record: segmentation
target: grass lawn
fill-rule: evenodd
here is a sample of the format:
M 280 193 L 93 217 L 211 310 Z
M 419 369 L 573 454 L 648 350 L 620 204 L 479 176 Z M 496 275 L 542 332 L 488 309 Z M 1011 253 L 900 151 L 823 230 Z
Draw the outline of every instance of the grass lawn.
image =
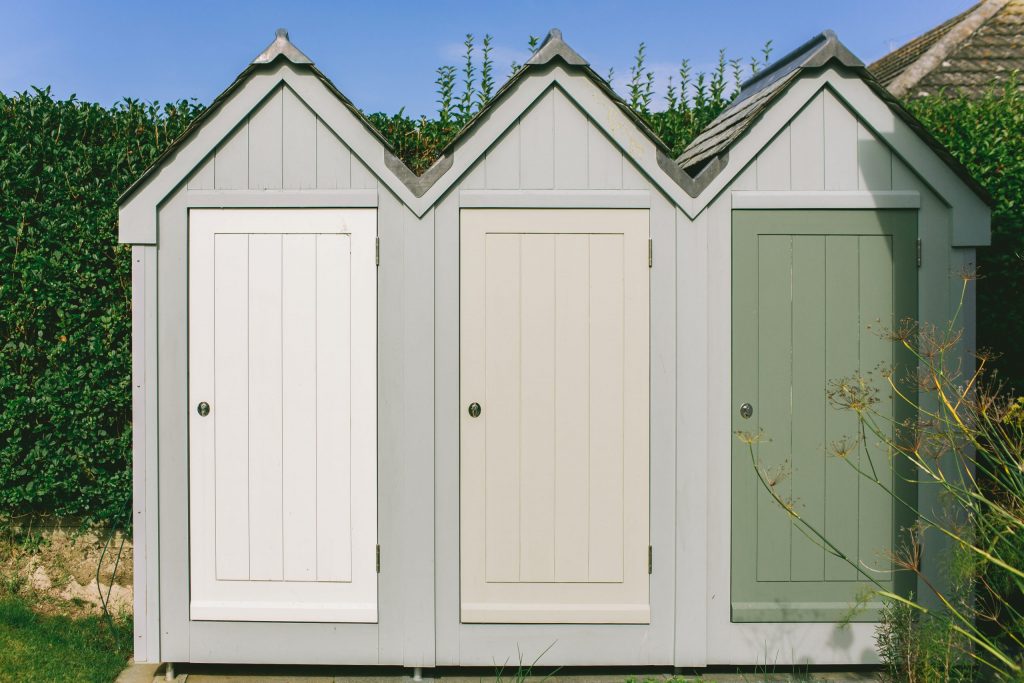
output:
M 0 593 L 0 681 L 24 683 L 65 681 L 72 682 L 109 682 L 114 680 L 126 664 L 130 653 L 130 637 L 127 624 L 119 624 L 119 637 L 112 636 L 107 622 L 100 617 L 90 616 L 75 618 L 45 614 L 37 611 L 23 598 Z

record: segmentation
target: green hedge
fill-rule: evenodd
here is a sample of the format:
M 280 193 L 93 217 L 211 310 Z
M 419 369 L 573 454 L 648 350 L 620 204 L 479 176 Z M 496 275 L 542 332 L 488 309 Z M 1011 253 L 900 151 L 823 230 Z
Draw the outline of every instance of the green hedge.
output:
M 189 101 L 165 106 L 128 101 L 109 109 L 71 99 L 56 101 L 48 89 L 0 97 L 0 399 L 0 513 L 49 512 L 88 519 L 128 520 L 131 490 L 130 449 L 130 266 L 129 249 L 116 243 L 116 198 L 194 117 L 199 108 Z
M 116 198 L 203 109 L 191 100 L 162 105 L 127 100 L 109 109 L 72 99 L 54 100 L 48 88 L 10 96 L 0 95 L 0 461 L 0 514 L 52 513 L 92 520 L 130 521 L 130 251 L 116 242 Z M 1020 254 L 1024 253 L 1024 136 L 1024 97 L 1014 85 L 976 102 L 938 96 L 914 101 L 909 106 L 996 197 L 994 248 L 982 252 L 979 321 L 981 342 L 1007 354 L 999 363 L 1005 379 L 1024 386 L 1024 356 L 1012 355 L 1017 340 L 1024 337 L 1024 307 L 1019 296 L 1024 280 Z M 730 101 L 740 62 L 722 56 L 717 70 L 692 77 L 685 60 L 664 111 L 652 112 L 652 76 L 644 69 L 642 50 L 630 74 L 628 101 L 677 152 Z M 439 69 L 439 113 L 432 119 L 380 114 L 370 116 L 406 162 L 419 171 L 428 167 L 438 151 L 489 98 L 494 77 L 481 69 L 492 84 L 486 88 L 473 86 L 477 71 L 468 57 L 461 94 L 456 91 L 454 66 Z M 467 37 L 467 56 L 472 53 L 472 37 Z
M 993 196 L 992 246 L 978 250 L 978 347 L 995 352 L 993 364 L 997 380 L 1005 383 L 1016 394 L 1024 394 L 1024 355 L 1018 351 L 1024 336 L 1024 190 L 1024 95 L 1018 75 L 1014 75 L 1001 86 L 992 88 L 983 99 L 972 100 L 940 94 L 910 101 L 908 107 Z

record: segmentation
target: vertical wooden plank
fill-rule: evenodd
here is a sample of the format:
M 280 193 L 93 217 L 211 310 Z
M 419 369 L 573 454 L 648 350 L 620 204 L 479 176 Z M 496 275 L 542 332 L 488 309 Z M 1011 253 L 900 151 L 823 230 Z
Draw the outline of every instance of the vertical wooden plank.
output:
M 249 307 L 248 335 L 250 356 L 248 401 L 250 418 L 249 431 L 250 458 L 248 474 L 249 498 L 250 580 L 281 580 L 283 575 L 282 532 L 282 384 L 281 257 L 282 237 L 278 234 L 254 234 L 249 237 Z
M 316 188 L 321 189 L 348 189 L 351 184 L 351 152 L 321 120 L 317 117 L 315 126 L 316 146 Z
M 316 578 L 320 581 L 350 581 L 352 577 L 352 532 L 351 399 L 352 393 L 351 370 L 351 276 L 351 242 L 348 234 L 321 234 L 316 236 L 316 430 Z
M 623 581 L 624 512 L 623 487 L 624 370 L 625 302 L 623 261 L 624 247 L 622 235 L 590 235 L 590 292 L 589 386 L 590 424 L 589 581 Z
M 317 118 L 290 88 L 284 87 L 282 91 L 282 134 L 283 138 L 282 149 L 282 186 L 286 189 L 313 189 L 317 187 Z
M 893 365 L 893 343 L 884 338 L 886 332 L 899 323 L 893 311 L 893 242 L 890 236 L 861 235 L 859 239 L 860 305 L 860 339 L 859 348 L 861 372 L 878 390 L 875 409 L 882 418 L 882 427 L 892 439 L 892 431 L 884 421 L 895 419 L 893 394 L 881 372 Z M 858 556 L 863 566 L 877 569 L 876 580 L 890 580 L 891 560 L 888 554 L 891 549 L 893 514 L 893 499 L 879 487 L 862 478 L 859 482 L 859 543 Z M 885 444 L 878 438 L 870 434 L 860 455 L 862 470 L 876 472 L 887 487 L 892 487 L 891 464 Z M 913 267 L 907 258 L 903 263 L 908 267 Z
M 552 92 L 554 111 L 554 188 L 559 189 L 587 189 L 588 169 L 587 118 L 579 109 L 559 88 L 554 88 Z
M 641 173 L 633 162 L 628 158 L 624 156 L 622 166 L 622 189 L 636 189 L 647 190 L 651 189 L 651 184 Z
M 587 582 L 589 574 L 589 361 L 589 236 L 583 235 L 561 234 L 556 236 L 555 279 L 556 312 L 555 359 L 556 434 L 555 465 L 555 581 Z
M 484 161 L 486 167 L 485 180 L 487 189 L 518 189 L 520 185 L 520 126 L 518 122 L 504 134 L 486 154 Z
M 479 158 L 464 177 L 459 189 L 484 189 L 486 186 L 485 172 L 486 166 L 485 160 Z
M 801 235 L 793 238 L 793 314 L 792 447 L 792 496 L 796 511 L 813 529 L 822 530 L 824 519 L 824 489 L 826 448 L 824 431 L 826 402 L 825 347 L 825 237 L 818 235 Z M 791 532 L 792 554 L 791 581 L 821 581 L 824 573 L 824 549 L 794 525 Z
M 218 149 L 215 155 L 214 179 L 215 189 L 224 190 L 247 189 L 248 185 L 249 162 L 248 119 L 235 129 Z
M 894 155 L 892 158 L 892 190 L 917 190 L 922 189 L 921 184 L 916 175 L 899 158 Z
M 791 148 L 791 139 L 790 128 L 786 126 L 775 138 L 757 157 L 756 164 L 757 190 L 790 190 Z
M 712 401 L 709 387 L 710 359 L 709 274 L 721 270 L 730 271 L 728 260 L 710 267 L 709 246 L 709 225 L 713 225 L 712 209 L 703 210 L 692 222 L 679 208 L 674 208 L 675 259 L 674 270 L 676 311 L 674 340 L 676 369 L 672 377 L 675 390 L 675 516 L 675 613 L 675 643 L 674 666 L 702 666 L 707 662 L 708 607 L 713 591 L 708 574 L 709 550 L 708 537 L 709 529 L 708 516 L 717 514 L 709 504 L 708 478 L 709 460 L 708 407 Z M 652 277 L 652 303 L 659 294 L 659 287 Z M 717 490 L 713 497 L 717 499 L 728 498 L 728 491 Z M 719 453 L 717 460 L 728 460 Z M 737 243 L 743 238 L 736 232 Z
M 435 236 L 432 266 L 434 270 L 434 330 L 432 367 L 434 372 L 434 472 L 435 488 L 433 520 L 435 524 L 434 567 L 436 578 L 434 596 L 434 647 L 437 666 L 456 664 L 459 658 L 460 564 L 460 534 L 470 530 L 459 528 L 460 504 L 467 504 L 459 497 L 460 473 L 460 419 L 465 409 L 459 393 L 460 371 L 460 337 L 463 332 L 460 321 L 460 305 L 467 305 L 459 297 L 460 263 L 460 239 L 459 194 L 452 191 L 434 209 Z M 469 173 L 474 176 L 482 166 L 478 161 Z
M 435 322 L 434 262 L 430 255 L 434 253 L 435 211 L 430 210 L 418 219 L 409 208 L 402 206 L 405 237 L 404 253 L 403 294 L 405 304 L 402 371 L 406 397 L 401 415 L 406 465 L 403 472 L 402 495 L 406 505 L 401 522 L 403 529 L 403 553 L 413 570 L 402 574 L 405 595 L 416 597 L 402 600 L 403 615 L 401 627 L 404 631 L 401 649 L 405 666 L 434 666 L 436 660 L 434 626 L 435 613 L 436 558 L 434 507 L 436 442 L 434 428 L 433 386 L 435 381 L 433 335 Z M 432 561 L 418 562 L 416 558 L 431 558 Z
M 249 118 L 249 189 L 282 189 L 282 182 L 283 88 L 279 88 L 262 103 Z
M 147 484 L 146 431 L 148 426 L 146 418 L 146 392 L 147 330 L 146 317 L 147 291 L 145 251 L 151 246 L 131 245 L 131 333 L 132 440 L 132 546 L 138 549 L 132 555 L 133 599 L 133 659 L 145 662 L 148 654 L 147 634 L 149 622 L 147 592 L 148 579 L 147 560 L 149 556 L 148 527 L 151 521 L 147 514 Z M 149 478 L 155 478 L 155 473 L 151 469 Z M 153 632 L 153 639 L 158 641 L 157 632 Z M 153 593 L 159 592 L 154 584 Z
M 351 186 L 352 189 L 376 189 L 378 185 L 377 179 L 356 155 L 351 154 L 350 174 Z
M 785 501 L 790 500 L 792 491 L 791 469 L 792 423 L 791 388 L 793 361 L 792 332 L 792 237 L 788 235 L 761 235 L 757 237 L 758 260 L 758 337 L 757 354 L 758 400 L 754 407 L 762 415 L 758 424 L 764 429 L 766 438 L 757 445 L 758 461 L 769 481 L 776 480 L 776 493 Z M 789 517 L 762 486 L 758 484 L 756 501 L 757 517 L 757 563 L 756 576 L 758 581 L 780 581 L 790 579 L 791 545 Z
M 483 410 L 487 411 L 485 446 L 485 556 L 485 578 L 489 581 L 515 581 L 519 580 L 520 536 L 520 408 L 520 315 L 520 270 L 521 236 L 514 234 L 485 234 L 485 347 L 487 351 L 485 362 L 486 383 Z
M 559 408 L 555 398 L 555 236 L 551 234 L 535 234 L 522 236 L 521 273 L 521 388 L 520 581 L 550 582 L 554 580 L 555 414 Z
M 825 146 L 824 119 L 824 93 L 820 92 L 816 97 L 811 100 L 790 124 L 791 164 L 791 181 L 793 190 L 824 190 L 824 150 Z
M 622 153 L 593 122 L 587 119 L 587 145 L 588 185 L 589 189 L 620 189 L 622 185 Z
M 524 115 L 519 126 L 520 134 L 520 169 L 521 187 L 525 189 L 550 189 L 554 187 L 554 139 L 555 135 L 554 122 L 554 90 L 549 90 L 547 94 L 537 101 Z
M 403 498 L 404 469 L 408 461 L 402 418 L 405 412 L 403 348 L 409 303 L 405 296 L 406 233 L 403 216 L 405 208 L 386 187 L 382 185 L 379 197 L 377 233 L 381 238 L 380 267 L 375 269 L 378 289 L 376 306 L 377 318 L 378 403 L 382 408 L 377 421 L 378 480 L 380 493 L 378 533 L 382 556 L 379 597 L 380 623 L 378 639 L 381 661 L 402 661 L 404 640 L 407 628 L 405 617 L 409 595 L 404 567 L 408 561 L 403 540 L 410 509 Z M 353 449 L 354 461 L 361 456 Z M 353 366 L 353 380 L 358 369 Z M 353 260 L 353 272 L 358 264 Z
M 282 272 L 283 426 L 283 466 L 282 475 L 284 580 L 314 580 L 316 576 L 316 520 L 317 500 L 316 445 L 317 423 L 316 396 L 317 378 L 315 336 L 316 308 L 316 236 L 309 234 L 288 234 L 283 237 Z
M 860 190 L 885 191 L 892 189 L 892 155 L 889 147 L 877 139 L 871 131 L 867 129 L 863 123 L 858 120 L 857 127 L 858 165 L 858 186 Z
M 215 165 L 215 153 L 205 159 L 189 178 L 187 185 L 188 190 L 210 190 L 215 188 L 215 181 L 214 177 Z
M 860 369 L 859 349 L 860 329 L 858 237 L 845 235 L 828 235 L 826 240 L 825 290 L 826 302 L 826 376 L 830 382 L 850 377 Z M 855 561 L 858 547 L 858 475 L 844 458 L 831 454 L 826 460 L 825 515 L 824 534 L 839 550 Z M 851 411 L 830 408 L 826 412 L 826 446 L 831 453 L 839 445 L 850 442 L 857 437 L 857 418 Z M 824 571 L 826 580 L 856 580 L 856 571 L 846 562 L 828 553 Z M 858 451 L 854 450 L 844 457 L 857 459 Z
M 857 139 L 857 121 L 851 112 L 828 90 L 824 90 L 823 97 L 824 130 L 827 137 L 825 144 L 825 190 L 855 190 L 858 186 Z
M 247 579 L 249 575 L 248 458 L 248 276 L 248 237 L 244 235 L 222 234 L 214 237 L 214 353 L 215 393 L 211 413 L 215 420 L 215 537 L 216 577 L 223 580 Z

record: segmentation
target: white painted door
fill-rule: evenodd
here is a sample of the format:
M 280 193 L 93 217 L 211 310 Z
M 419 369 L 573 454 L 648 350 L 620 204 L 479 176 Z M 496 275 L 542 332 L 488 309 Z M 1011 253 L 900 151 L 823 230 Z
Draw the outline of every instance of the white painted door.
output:
M 526 210 L 466 209 L 461 212 L 460 390 L 461 404 L 461 617 L 463 622 L 506 623 L 649 623 L 649 329 L 648 212 L 644 210 Z M 475 418 L 468 409 L 475 402 L 481 407 Z
M 191 619 L 195 620 L 373 622 L 377 620 L 376 534 L 376 211 L 372 209 L 192 209 L 189 214 L 190 508 Z

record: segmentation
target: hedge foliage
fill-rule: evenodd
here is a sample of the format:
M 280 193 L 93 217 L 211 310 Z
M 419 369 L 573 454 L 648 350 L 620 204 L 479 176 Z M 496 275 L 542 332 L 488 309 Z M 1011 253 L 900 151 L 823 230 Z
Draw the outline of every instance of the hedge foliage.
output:
M 185 101 L 165 106 L 127 101 L 110 108 L 71 99 L 56 101 L 48 89 L 0 97 L 0 398 L 0 513 L 49 512 L 91 520 L 128 518 L 131 491 L 130 446 L 130 249 L 116 244 L 116 198 L 198 112 L 197 104 Z
M 130 250 L 116 243 L 116 198 L 204 108 L 188 99 L 164 105 L 126 100 L 108 109 L 72 98 L 56 101 L 47 88 L 0 96 L 0 477 L 0 514 L 51 513 L 97 521 L 130 522 Z M 1024 177 L 1024 95 L 1010 87 L 976 103 L 939 96 L 911 102 L 912 109 L 997 198 L 994 247 L 982 255 L 981 264 L 987 275 L 979 287 L 981 341 L 1009 353 L 1024 331 L 1024 306 L 1016 294 L 1024 281 L 1019 254 L 1024 253 L 1021 231 Z M 437 72 L 438 112 L 433 118 L 376 113 L 368 117 L 416 172 L 426 170 L 448 142 L 494 96 L 495 80 L 488 36 L 478 50 L 468 35 L 463 66 L 442 66 Z M 723 54 L 711 74 L 693 73 L 686 59 L 667 86 L 664 107 L 654 106 L 654 76 L 646 69 L 643 45 L 629 74 L 626 100 L 677 153 L 734 98 L 736 81 L 768 60 L 770 43 L 761 57 L 744 64 Z M 1024 356 L 1007 355 L 1002 365 L 1005 376 L 1024 385 Z
M 1019 350 L 1024 339 L 1024 172 L 1024 92 L 1019 74 L 1015 74 L 1001 85 L 990 89 L 983 98 L 972 100 L 943 93 L 910 101 L 907 106 L 993 196 L 992 246 L 978 250 L 978 343 L 980 348 L 995 352 L 994 366 L 998 378 L 1017 394 L 1024 394 L 1024 354 Z

